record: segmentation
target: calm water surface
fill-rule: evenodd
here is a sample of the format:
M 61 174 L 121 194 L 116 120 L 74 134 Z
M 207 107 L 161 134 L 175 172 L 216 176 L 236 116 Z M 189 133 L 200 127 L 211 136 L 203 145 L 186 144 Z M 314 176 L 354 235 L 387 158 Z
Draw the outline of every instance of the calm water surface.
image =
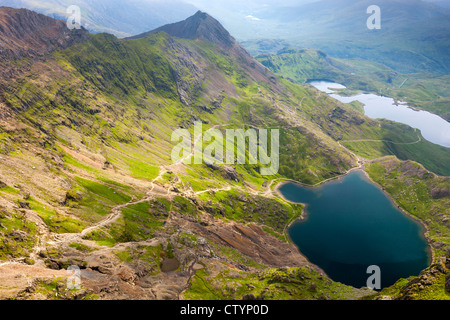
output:
M 446 147 L 450 148 L 450 123 L 438 116 L 429 112 L 423 111 L 416 111 L 410 108 L 404 103 L 400 103 L 396 106 L 394 99 L 373 94 L 359 94 L 354 96 L 348 97 L 341 96 L 335 93 L 334 89 L 345 89 L 343 85 L 336 83 L 324 81 L 314 81 L 310 83 L 319 90 L 329 94 L 332 97 L 344 103 L 349 103 L 355 101 L 359 101 L 364 104 L 364 111 L 366 115 L 372 118 L 382 118 L 406 124 L 421 131 L 423 137 L 430 142 Z
M 377 264 L 381 270 L 381 281 L 382 287 L 389 286 L 401 278 L 417 275 L 428 266 L 430 258 L 428 247 L 423 235 L 423 227 L 418 223 L 397 209 L 390 199 L 360 171 L 353 171 L 341 179 L 327 183 L 317 188 L 307 188 L 294 183 L 287 183 L 280 187 L 281 194 L 290 201 L 306 204 L 306 210 L 307 218 L 293 223 L 288 231 L 290 237 L 300 250 L 310 261 L 323 269 L 332 280 L 360 288 L 365 286 L 370 275 L 366 273 L 368 266 Z

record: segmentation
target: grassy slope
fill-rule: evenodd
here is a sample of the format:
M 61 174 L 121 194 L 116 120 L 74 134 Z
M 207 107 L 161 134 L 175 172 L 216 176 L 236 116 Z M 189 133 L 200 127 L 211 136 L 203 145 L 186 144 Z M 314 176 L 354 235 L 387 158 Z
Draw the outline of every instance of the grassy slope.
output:
M 325 79 L 344 84 L 348 88 L 347 93 L 358 90 L 380 93 L 403 101 L 407 101 L 409 105 L 435 113 L 448 120 L 450 119 L 448 107 L 450 94 L 450 84 L 448 75 L 438 75 L 431 73 L 400 73 L 380 63 L 356 59 L 337 59 L 326 55 L 323 51 L 311 49 L 286 49 L 279 50 L 277 54 L 263 54 L 256 57 L 259 61 L 276 73 L 298 83 L 303 83 L 309 79 Z
M 445 116 L 448 111 L 448 105 L 444 102 L 449 92 L 446 87 L 447 76 L 420 78 L 420 75 L 412 75 L 403 85 L 401 89 L 397 89 L 407 78 L 382 65 L 360 60 L 341 60 L 330 58 L 320 51 L 311 49 L 307 50 L 283 49 L 276 55 L 262 55 L 258 57 L 261 62 L 278 74 L 298 83 L 302 83 L 309 79 L 326 79 L 342 83 L 348 87 L 347 94 L 360 90 L 378 92 L 382 87 L 382 92 L 399 98 L 403 96 L 411 97 L 414 105 L 427 106 L 433 106 L 431 110 Z M 367 158 L 375 158 L 387 155 L 394 155 L 403 160 L 412 160 L 422 163 L 428 169 L 441 175 L 450 175 L 450 166 L 448 160 L 450 156 L 450 150 L 423 140 L 416 144 L 404 145 L 387 142 L 404 143 L 418 141 L 417 134 L 403 125 L 379 120 L 380 127 L 372 126 L 355 132 L 353 127 L 346 131 L 339 128 L 329 128 L 325 130 L 331 135 L 335 133 L 335 138 L 340 138 L 335 131 L 340 132 L 343 140 L 386 140 L 380 141 L 343 142 L 344 145 L 357 154 Z M 415 84 L 408 86 L 408 80 Z M 432 87 L 432 83 L 439 84 Z
M 422 222 L 426 228 L 426 235 L 432 247 L 433 255 L 433 261 L 431 266 L 422 272 L 420 276 L 407 279 L 401 279 L 391 287 L 383 290 L 379 295 L 384 296 L 389 296 L 395 299 L 450 299 L 450 294 L 444 290 L 448 269 L 445 265 L 445 258 L 450 252 L 450 226 L 448 222 L 450 215 L 449 209 L 450 204 L 448 196 L 443 196 L 436 191 L 450 189 L 450 180 L 446 177 L 438 177 L 428 172 L 419 164 L 412 162 L 403 162 L 391 157 L 382 160 L 376 161 L 367 166 L 366 170 L 372 180 L 381 186 L 391 195 L 396 204 L 408 213 Z
M 163 34 L 152 35 L 145 39 L 124 41 L 105 34 L 90 36 L 87 42 L 61 52 L 56 52 L 53 59 L 35 65 L 29 74 L 3 93 L 6 105 L 17 113 L 16 127 L 8 130 L 2 129 L 2 155 L 19 166 L 18 155 L 26 146 L 33 146 L 33 151 L 28 153 L 28 160 L 45 164 L 34 169 L 47 170 L 56 179 L 64 182 L 51 191 L 31 180 L 23 179 L 20 189 L 6 185 L 6 201 L 19 202 L 27 195 L 30 212 L 44 217 L 44 222 L 52 232 L 77 232 L 103 219 L 117 206 L 142 197 L 151 180 L 157 176 L 161 165 L 170 165 L 170 151 L 173 144 L 170 140 L 172 130 L 183 126 L 190 128 L 195 120 L 203 119 L 205 129 L 217 124 L 229 123 L 229 128 L 249 128 L 248 124 L 261 127 L 286 128 L 290 126 L 283 114 L 272 104 L 299 105 L 297 96 L 273 92 L 269 84 L 252 80 L 233 58 L 223 54 L 212 44 L 172 39 Z M 155 232 L 171 234 L 176 231 L 162 227 L 169 210 L 190 214 L 195 219 L 198 208 L 182 196 L 167 200 L 161 199 L 125 207 L 119 220 L 84 236 L 108 247 L 123 242 L 151 239 Z M 353 162 L 349 153 L 343 150 L 317 127 L 301 121 L 305 127 L 296 136 L 283 139 L 281 147 L 302 145 L 303 154 L 314 152 L 328 166 L 318 166 L 314 175 L 304 172 L 298 179 L 314 182 L 350 168 Z M 275 199 L 264 199 L 264 205 L 258 204 L 252 219 L 246 217 L 246 208 L 233 208 L 225 204 L 226 218 L 246 222 L 253 221 L 265 223 L 265 230 L 282 239 L 285 224 L 300 213 Z M 175 182 L 170 180 L 170 174 L 162 177 L 161 183 L 176 186 L 181 190 L 191 187 L 198 191 L 208 188 L 204 183 L 204 176 L 210 179 L 210 188 L 234 184 L 210 168 L 194 165 L 185 169 L 185 173 L 174 175 Z M 250 188 L 262 191 L 272 177 L 260 177 L 258 167 L 243 165 L 235 168 Z M 32 244 L 21 243 L 11 235 L 5 234 L 3 240 L 7 248 L 21 244 L 22 249 L 4 250 L 4 259 L 29 255 Z M 178 90 L 181 84 L 192 99 L 189 106 L 182 102 Z M 232 199 L 236 192 L 222 191 L 222 197 Z M 267 215 L 274 210 L 281 210 L 286 217 Z M 179 58 L 186 59 L 187 68 L 181 68 L 177 63 Z M 29 226 L 23 225 L 22 230 L 28 230 L 30 238 L 22 241 L 34 241 Z M 315 159 L 305 159 L 303 166 L 314 165 Z M 14 176 L 5 175 L 6 181 L 14 186 Z M 71 246 L 81 250 L 90 249 L 76 243 Z M 61 256 L 56 250 L 48 258 L 55 259 Z M 327 147 L 316 151 L 316 141 Z M 214 102 L 220 96 L 222 103 L 214 108 Z M 176 74 L 181 74 L 184 83 L 177 82 Z M 242 181 L 235 186 L 246 189 Z M 196 64 L 201 70 L 188 69 Z M 159 208 L 166 200 L 168 208 Z M 9 219 L 15 219 L 14 213 L 8 213 Z
M 6 186 L 8 193 L 7 201 L 18 202 L 29 192 L 31 210 L 51 218 L 43 221 L 55 232 L 76 232 L 103 219 L 116 206 L 142 197 L 163 165 L 170 165 L 171 131 L 182 126 L 192 129 L 192 123 L 201 118 L 205 123 L 205 128 L 226 123 L 235 128 L 264 127 L 281 128 L 280 173 L 273 177 L 262 177 L 255 166 L 236 166 L 236 170 L 244 180 L 237 183 L 226 180 L 215 170 L 203 165 L 185 167 L 183 174 L 166 172 L 159 181 L 164 186 L 174 186 L 183 191 L 206 189 L 205 178 L 209 179 L 209 187 L 228 187 L 263 191 L 272 178 L 286 177 L 309 183 L 315 183 L 344 172 L 354 165 L 354 158 L 335 141 L 371 133 L 382 136 L 377 122 L 364 117 L 356 111 L 310 89 L 282 80 L 283 93 L 277 92 L 267 83 L 253 80 L 233 58 L 223 54 L 213 44 L 172 39 L 163 34 L 156 34 L 143 39 L 128 41 L 119 40 L 111 36 L 101 34 L 90 37 L 89 41 L 54 55 L 55 59 L 36 65 L 30 74 L 4 94 L 7 105 L 16 111 L 20 121 L 27 129 L 2 130 L 2 154 L 9 159 L 21 163 L 17 153 L 31 144 L 36 151 L 29 153 L 27 161 L 45 161 L 45 166 L 36 168 L 64 182 L 51 191 L 30 180 L 22 180 L 20 188 Z M 122 216 L 113 223 L 85 236 L 109 247 L 122 242 L 150 239 L 155 232 L 172 234 L 176 231 L 162 227 L 169 209 L 197 218 L 197 205 L 183 196 L 144 203 L 122 208 Z M 293 208 L 276 199 L 263 199 L 264 207 L 284 213 L 275 218 L 251 195 L 250 208 L 257 214 L 247 217 L 248 206 L 235 202 L 236 190 L 217 192 L 213 198 L 208 192 L 199 197 L 222 209 L 226 218 L 243 222 L 255 221 L 266 224 L 265 230 L 282 239 L 284 225 L 298 214 L 299 208 Z M 181 101 L 175 76 L 178 72 L 186 80 L 182 85 L 192 98 L 189 106 Z M 308 288 L 317 282 L 317 295 L 323 289 L 335 286 L 314 274 Z M 349 287 L 338 287 L 348 293 L 348 299 L 359 296 Z M 179 57 L 185 57 L 186 68 L 181 68 L 177 63 Z M 29 254 L 25 252 L 7 254 L 6 258 Z M 7 178 L 9 186 L 15 178 L 12 172 Z M 278 293 L 271 298 L 285 298 L 285 294 Z M 215 103 L 219 96 L 223 97 L 219 106 Z M 127 253 L 118 253 L 126 261 Z M 293 295 L 300 298 L 302 291 Z M 241 259 L 232 253 L 232 259 Z M 263 276 L 261 286 L 267 282 Z M 163 251 L 154 255 L 160 258 Z M 318 296 L 307 293 L 308 297 Z

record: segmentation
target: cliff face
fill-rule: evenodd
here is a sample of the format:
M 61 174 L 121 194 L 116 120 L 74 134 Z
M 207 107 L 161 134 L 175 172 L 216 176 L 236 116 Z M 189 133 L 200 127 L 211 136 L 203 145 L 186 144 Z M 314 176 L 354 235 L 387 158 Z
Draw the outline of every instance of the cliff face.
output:
M 145 37 L 153 33 L 164 32 L 174 37 L 192 40 L 212 42 L 227 53 L 235 57 L 246 70 L 248 74 L 259 81 L 271 81 L 270 76 L 268 76 L 268 70 L 251 56 L 231 35 L 218 21 L 205 12 L 198 11 L 196 14 L 183 21 L 165 25 L 152 31 L 128 38 L 129 39 L 137 39 Z M 272 84 L 276 87 L 279 85 L 274 82 Z
M 0 63 L 0 69 L 5 76 L 11 75 L 13 69 L 17 69 L 17 65 L 5 63 L 12 60 L 18 60 L 28 58 L 34 60 L 58 49 L 64 49 L 75 43 L 83 41 L 87 38 L 88 33 L 84 28 L 80 29 L 69 30 L 64 21 L 56 20 L 26 9 L 16 9 L 5 7 L 0 7 Z
M 213 42 L 224 48 L 229 48 L 237 44 L 236 42 L 226 29 L 215 19 L 210 16 L 206 13 L 199 11 L 196 14 L 186 19 L 186 20 L 175 23 L 165 25 L 152 31 L 129 38 L 132 39 L 136 39 L 144 37 L 151 33 L 160 32 L 165 32 L 170 35 L 175 37 L 193 40 L 200 40 Z

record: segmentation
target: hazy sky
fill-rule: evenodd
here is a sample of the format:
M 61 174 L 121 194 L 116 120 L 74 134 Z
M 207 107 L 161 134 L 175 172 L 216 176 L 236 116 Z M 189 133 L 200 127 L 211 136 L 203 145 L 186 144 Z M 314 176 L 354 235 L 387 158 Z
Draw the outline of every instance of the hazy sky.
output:
M 319 1 L 320 0 L 253 0 L 186 0 L 184 1 L 194 5 L 203 10 L 213 9 L 215 10 L 219 9 L 239 12 L 256 10 L 269 7 L 278 6 L 298 6 L 307 3 Z

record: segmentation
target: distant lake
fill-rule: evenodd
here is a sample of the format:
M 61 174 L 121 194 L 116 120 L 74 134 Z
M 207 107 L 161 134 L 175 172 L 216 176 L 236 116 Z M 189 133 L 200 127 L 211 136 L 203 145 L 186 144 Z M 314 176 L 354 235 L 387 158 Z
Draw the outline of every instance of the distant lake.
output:
M 355 101 L 359 101 L 364 104 L 364 111 L 366 115 L 372 118 L 382 118 L 406 124 L 421 131 L 423 137 L 430 142 L 446 147 L 450 148 L 450 123 L 438 116 L 429 112 L 423 111 L 417 111 L 410 108 L 403 102 L 396 105 L 394 99 L 373 94 L 360 94 L 350 97 L 346 97 L 336 94 L 334 89 L 345 89 L 343 85 L 336 83 L 324 81 L 314 81 L 309 83 L 319 90 L 328 94 L 335 99 L 344 103 L 349 103 Z
M 286 183 L 279 188 L 280 193 L 287 199 L 294 202 L 306 204 L 306 219 L 296 221 L 290 226 L 288 233 L 291 239 L 308 260 L 323 269 L 331 279 L 357 288 L 366 286 L 367 278 L 372 274 L 367 274 L 367 268 L 371 265 L 378 265 L 381 270 L 381 286 L 385 287 L 394 284 L 398 279 L 417 275 L 429 265 L 430 256 L 427 243 L 423 235 L 423 226 L 397 209 L 393 203 L 382 190 L 368 179 L 362 171 L 354 171 L 340 179 L 329 182 L 319 187 L 313 188 L 304 187 L 294 183 Z

